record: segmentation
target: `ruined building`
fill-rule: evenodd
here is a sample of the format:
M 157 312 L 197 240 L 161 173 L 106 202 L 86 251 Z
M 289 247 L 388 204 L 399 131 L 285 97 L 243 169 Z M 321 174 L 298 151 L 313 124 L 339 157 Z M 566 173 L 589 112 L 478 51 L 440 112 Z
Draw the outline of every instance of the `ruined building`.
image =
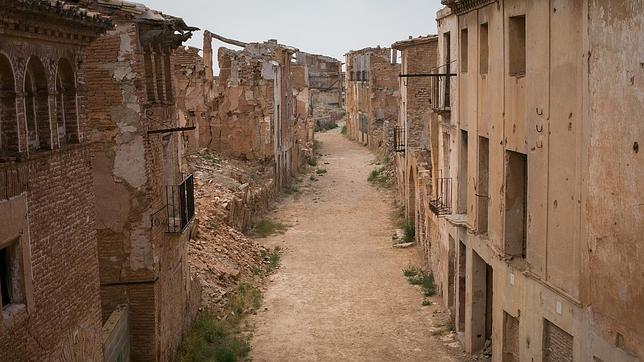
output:
M 437 36 L 423 36 L 393 43 L 392 48 L 401 52 L 401 65 L 399 81 L 400 92 L 398 125 L 394 128 L 393 146 L 395 153 L 396 179 L 398 199 L 403 201 L 407 218 L 412 219 L 412 223 L 421 226 L 424 222 L 424 209 L 416 213 L 416 208 L 425 206 L 417 199 L 428 196 L 421 192 L 423 187 L 416 192 L 415 188 L 418 181 L 415 175 L 421 175 L 430 182 L 429 189 L 431 193 L 431 154 L 436 151 L 431 148 L 437 142 L 430 137 L 430 123 L 437 120 L 436 114 L 432 110 L 433 103 L 438 101 L 432 95 L 432 77 L 428 75 L 437 68 Z M 423 228 L 419 226 L 418 230 L 422 232 Z
M 640 2 L 607 2 L 591 0 L 533 2 L 522 0 L 488 1 L 443 0 L 447 6 L 438 12 L 438 58 L 432 81 L 432 111 L 429 126 L 431 169 L 410 172 L 410 204 L 418 221 L 423 210 L 430 210 L 417 227 L 419 240 L 429 246 L 429 262 L 446 305 L 452 310 L 455 326 L 468 352 L 476 353 L 490 341 L 494 361 L 538 360 L 629 361 L 644 358 L 644 329 L 642 251 L 643 218 L 642 161 L 638 151 L 644 129 L 640 114 L 644 100 L 642 69 L 644 11 Z
M 399 108 L 399 91 L 398 76 L 400 72 L 400 66 L 397 62 L 397 53 L 391 49 L 378 47 L 352 51 L 346 54 L 346 74 L 345 81 L 346 103 L 345 107 L 347 113 L 346 122 L 348 135 L 350 139 L 359 141 L 373 149 L 378 149 L 386 146 L 391 138 L 390 129 L 397 123 Z
M 184 88 L 180 90 L 180 103 L 184 108 L 180 110 L 186 123 L 197 126 L 197 147 L 209 149 L 231 157 L 264 164 L 271 169 L 276 189 L 280 191 L 300 169 L 310 154 L 313 140 L 311 111 L 308 82 L 304 68 L 294 63 L 294 55 L 299 50 L 278 43 L 274 39 L 261 43 L 247 43 L 225 38 L 207 31 L 204 35 L 204 53 L 202 59 L 195 50 L 183 49 L 178 51 L 182 60 L 180 82 Z M 235 50 L 221 47 L 218 51 L 219 75 L 213 76 L 211 43 L 213 37 L 243 48 Z
M 85 63 L 88 94 L 88 118 L 91 128 L 93 182 L 96 196 L 95 201 L 102 316 L 104 322 L 109 320 L 108 339 L 105 346 L 105 358 L 115 358 L 129 348 L 133 360 L 171 360 L 192 315 L 191 294 L 198 293 L 193 290 L 187 259 L 187 246 L 193 224 L 194 202 L 192 175 L 181 173 L 182 133 L 192 131 L 180 128 L 176 110 L 172 52 L 196 29 L 187 26 L 181 19 L 166 15 L 138 4 L 115 1 L 88 2 L 87 6 L 111 18 L 114 27 L 90 45 Z
M 322 128 L 330 124 L 334 124 L 342 118 L 344 114 L 343 101 L 343 83 L 341 62 L 331 57 L 315 54 L 311 54 L 299 51 L 295 54 L 296 60 L 295 67 L 302 67 L 304 72 L 304 76 L 307 80 L 309 101 L 312 115 L 316 128 Z
M 94 199 L 89 141 L 91 123 L 88 118 L 86 84 L 89 77 L 83 63 L 86 46 L 109 26 L 109 21 L 71 4 L 27 1 L 0 1 L 0 214 L 2 219 L 0 233 L 0 360 L 100 360 L 102 355 L 99 274 L 95 226 Z

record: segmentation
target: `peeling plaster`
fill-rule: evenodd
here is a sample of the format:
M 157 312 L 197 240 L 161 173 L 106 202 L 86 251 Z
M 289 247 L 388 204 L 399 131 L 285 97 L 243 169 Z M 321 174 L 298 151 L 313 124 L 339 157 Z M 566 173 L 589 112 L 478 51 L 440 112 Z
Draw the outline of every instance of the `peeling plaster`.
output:
M 147 269 L 151 270 L 153 267 L 153 258 L 151 245 L 146 234 L 148 233 L 143 225 L 145 223 L 142 221 L 138 227 L 131 231 L 130 238 L 130 255 L 129 260 L 131 269 L 135 271 L 142 269 Z M 144 214 L 142 219 L 145 220 L 147 214 Z
M 115 152 L 114 169 L 114 175 L 123 179 L 134 188 L 140 188 L 145 184 L 146 180 L 144 160 L 144 146 L 143 137 L 137 134 L 129 143 L 121 143 L 114 147 Z

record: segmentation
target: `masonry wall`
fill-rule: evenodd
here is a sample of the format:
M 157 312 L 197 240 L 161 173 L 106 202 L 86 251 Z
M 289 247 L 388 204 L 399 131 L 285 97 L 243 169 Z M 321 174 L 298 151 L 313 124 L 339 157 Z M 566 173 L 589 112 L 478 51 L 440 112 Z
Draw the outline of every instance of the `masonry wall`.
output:
M 83 84 L 87 76 L 74 65 L 83 57 L 81 40 L 76 44 L 59 43 L 46 37 L 36 40 L 26 33 L 26 38 L 14 38 L 4 33 L 0 40 L 0 52 L 10 61 L 18 96 L 16 117 L 21 127 L 26 124 L 24 109 L 25 101 L 23 90 L 25 69 L 31 56 L 35 57 L 43 64 L 47 87 L 49 117 L 45 119 L 52 142 L 49 149 L 27 151 L 26 133 L 24 127 L 19 130 L 21 158 L 11 161 L 4 160 L 0 167 L 0 189 L 12 191 L 0 198 L 0 214 L 4 224 L 0 230 L 0 244 L 4 247 L 7 242 L 18 241 L 20 270 L 16 270 L 23 294 L 20 302 L 3 307 L 0 326 L 0 360 L 88 359 L 98 360 L 102 357 L 100 308 L 95 223 L 95 216 L 93 208 L 94 193 L 91 174 L 91 153 L 84 139 L 87 129 Z M 77 91 L 76 106 L 80 144 L 66 144 L 58 136 L 55 80 L 60 59 L 66 59 L 71 64 Z M 61 31 L 70 31 L 71 24 L 61 24 Z
M 94 181 L 97 197 L 96 204 L 98 244 L 100 267 L 102 315 L 104 322 L 118 305 L 127 304 L 132 358 L 150 360 L 168 359 L 172 357 L 190 320 L 188 294 L 187 229 L 171 236 L 166 235 L 168 224 L 174 218 L 168 214 L 172 196 L 166 197 L 166 185 L 178 185 L 182 178 L 179 161 L 180 145 L 178 133 L 150 134 L 147 132 L 178 127 L 174 100 L 164 82 L 163 90 L 156 88 L 157 94 L 165 94 L 163 101 L 150 99 L 151 85 L 156 83 L 147 80 L 144 55 L 140 40 L 140 26 L 128 21 L 116 21 L 115 28 L 92 44 L 87 62 L 91 118 L 94 129 L 92 136 Z M 157 69 L 156 78 L 166 76 Z
M 439 59 L 445 59 L 444 34 L 450 31 L 452 60 L 457 54 L 457 97 L 448 118 L 441 114 L 438 169 L 455 181 L 451 215 L 429 218 L 438 242 L 432 242 L 432 258 L 449 260 L 452 240 L 456 243 L 456 260 L 452 277 L 439 259 L 434 262 L 446 304 L 453 306 L 456 328 L 462 331 L 466 351 L 475 352 L 484 347 L 486 331 L 485 293 L 487 283 L 493 283 L 491 315 L 493 360 L 501 360 L 509 339 L 503 326 L 508 315 L 519 323 L 518 358 L 539 360 L 557 353 L 575 360 L 631 361 L 641 357 L 642 325 L 635 302 L 640 289 L 637 235 L 641 235 L 640 208 L 623 206 L 641 204 L 637 185 L 641 126 L 634 111 L 642 103 L 638 65 L 642 20 L 641 6 L 623 3 L 608 4 L 592 1 L 558 2 L 547 4 L 505 0 L 500 6 L 496 2 L 455 16 L 445 9 L 439 12 Z M 507 241 L 517 228 L 507 216 L 514 202 L 512 181 L 517 172 L 508 152 L 527 158 L 526 259 Z M 525 72 L 512 73 L 514 38 L 519 32 L 507 33 L 525 15 L 526 43 Z M 483 66 L 482 23 L 487 30 L 487 72 Z M 459 289 L 459 254 L 463 253 L 465 289 Z M 481 138 L 489 139 L 489 154 L 479 147 Z M 489 157 L 489 169 L 482 169 L 481 159 Z M 493 273 L 489 281 L 481 276 L 486 268 Z M 620 174 L 619 181 L 607 179 L 606 174 Z M 557 342 L 555 349 L 548 349 L 551 341 Z M 489 194 L 481 186 L 486 181 Z
M 361 50 L 346 53 L 347 74 L 345 78 L 347 121 L 348 136 L 353 140 L 360 142 L 374 150 L 389 151 L 391 141 L 393 136 L 392 131 L 393 125 L 397 123 L 399 108 L 398 98 L 400 94 L 398 87 L 398 77 L 400 70 L 400 64 L 391 64 L 391 50 L 387 48 L 368 48 Z M 356 72 L 363 72 L 367 77 L 358 77 Z

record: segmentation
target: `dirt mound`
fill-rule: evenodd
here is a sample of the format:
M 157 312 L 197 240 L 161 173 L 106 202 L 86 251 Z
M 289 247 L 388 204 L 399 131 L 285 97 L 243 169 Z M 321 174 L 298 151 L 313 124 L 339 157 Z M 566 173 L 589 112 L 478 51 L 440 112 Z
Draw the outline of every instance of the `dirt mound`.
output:
M 261 165 L 253 165 L 237 160 L 226 160 L 213 153 L 201 153 L 203 154 L 190 156 L 189 162 L 195 178 L 195 194 L 197 231 L 189 246 L 189 258 L 193 275 L 197 277 L 202 287 L 202 308 L 217 309 L 223 305 L 228 294 L 235 290 L 240 280 L 254 277 L 267 261 L 262 257 L 267 254 L 264 247 L 232 226 L 235 220 L 230 220 L 230 207 L 235 199 L 239 199 L 250 189 L 260 188 L 270 177 Z

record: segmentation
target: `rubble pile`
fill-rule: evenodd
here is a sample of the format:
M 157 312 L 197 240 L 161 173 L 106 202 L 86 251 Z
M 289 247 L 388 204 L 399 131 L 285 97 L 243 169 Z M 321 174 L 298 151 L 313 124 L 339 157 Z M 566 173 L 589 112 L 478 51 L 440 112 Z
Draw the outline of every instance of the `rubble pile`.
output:
M 195 200 L 197 213 L 195 217 L 197 230 L 189 245 L 189 258 L 193 275 L 197 277 L 202 287 L 202 308 L 215 309 L 222 306 L 228 294 L 236 288 L 240 280 L 253 277 L 258 271 L 263 269 L 265 250 L 259 243 L 243 234 L 241 230 L 235 227 L 230 217 L 231 206 L 251 190 L 258 190 L 272 185 L 271 173 L 264 166 L 231 159 L 222 159 L 217 154 L 203 152 L 189 157 L 189 162 L 195 178 Z M 257 213 L 265 210 L 251 210 Z

